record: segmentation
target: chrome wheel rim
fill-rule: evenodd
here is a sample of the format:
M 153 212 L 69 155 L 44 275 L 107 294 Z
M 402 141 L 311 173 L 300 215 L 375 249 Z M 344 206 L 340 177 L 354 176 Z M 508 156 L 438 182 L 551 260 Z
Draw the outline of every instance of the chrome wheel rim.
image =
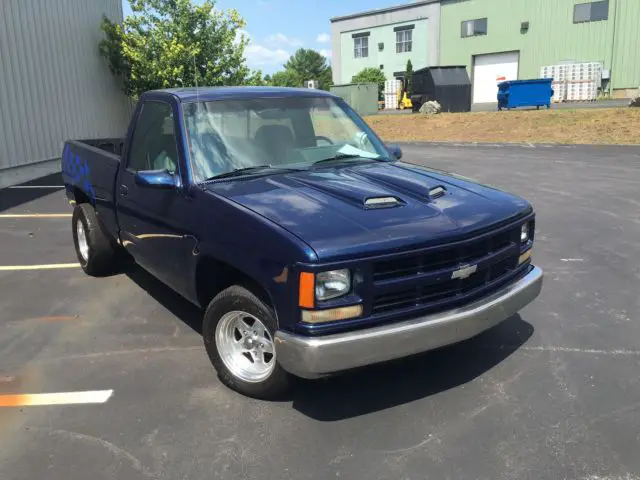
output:
M 217 349 L 221 359 L 229 371 L 236 377 L 246 382 L 255 383 L 263 381 L 269 377 L 275 368 L 276 360 L 276 355 L 272 337 L 265 325 L 253 315 L 242 311 L 232 311 L 223 315 L 216 328 L 215 338 Z
M 83 224 L 81 220 L 78 220 L 77 223 L 76 228 L 78 247 L 79 252 L 81 257 L 84 262 L 88 261 L 89 252 L 89 248 L 86 235 L 85 229 Z

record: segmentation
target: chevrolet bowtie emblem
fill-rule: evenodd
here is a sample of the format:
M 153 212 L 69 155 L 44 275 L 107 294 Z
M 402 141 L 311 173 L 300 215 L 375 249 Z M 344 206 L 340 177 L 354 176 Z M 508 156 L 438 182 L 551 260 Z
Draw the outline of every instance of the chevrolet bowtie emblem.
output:
M 465 279 L 467 278 L 477 271 L 477 265 L 466 265 L 453 272 L 451 276 L 451 279 Z

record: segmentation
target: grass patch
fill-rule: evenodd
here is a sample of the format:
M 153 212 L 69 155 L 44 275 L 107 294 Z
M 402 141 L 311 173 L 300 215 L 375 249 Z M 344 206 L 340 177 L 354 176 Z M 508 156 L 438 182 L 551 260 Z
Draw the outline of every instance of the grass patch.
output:
M 616 108 L 606 109 L 594 108 L 594 109 L 522 111 L 482 112 L 464 113 L 444 113 L 433 116 L 425 116 L 420 114 L 378 115 L 366 117 L 366 122 L 386 141 L 480 142 L 583 144 L 640 144 L 640 109 L 628 108 Z

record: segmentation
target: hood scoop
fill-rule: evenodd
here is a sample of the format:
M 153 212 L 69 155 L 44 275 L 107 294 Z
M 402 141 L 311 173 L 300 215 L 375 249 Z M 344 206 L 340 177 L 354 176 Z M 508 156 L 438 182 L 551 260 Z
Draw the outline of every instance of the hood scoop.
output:
M 366 209 L 371 209 L 390 208 L 399 206 L 403 204 L 401 200 L 395 197 L 391 196 L 385 196 L 381 197 L 370 197 L 365 200 L 364 205 Z
M 436 199 L 446 194 L 447 192 L 446 188 L 444 186 L 440 185 L 433 188 L 429 190 L 428 194 L 431 199 Z

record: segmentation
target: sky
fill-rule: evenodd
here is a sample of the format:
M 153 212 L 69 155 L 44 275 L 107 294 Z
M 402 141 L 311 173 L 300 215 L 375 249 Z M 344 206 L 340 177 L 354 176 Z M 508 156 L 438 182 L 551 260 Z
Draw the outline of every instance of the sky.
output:
M 235 8 L 246 21 L 245 33 L 251 42 L 245 52 L 248 65 L 252 68 L 262 70 L 264 74 L 270 74 L 281 69 L 283 64 L 296 49 L 301 47 L 315 49 L 330 59 L 331 53 L 330 33 L 331 29 L 329 18 L 379 8 L 384 8 L 400 3 L 408 3 L 409 0 L 262 0 L 217 0 L 216 7 L 222 9 Z M 125 16 L 131 12 L 128 0 L 123 0 L 124 12 Z M 192 0 L 197 3 L 202 0 Z

